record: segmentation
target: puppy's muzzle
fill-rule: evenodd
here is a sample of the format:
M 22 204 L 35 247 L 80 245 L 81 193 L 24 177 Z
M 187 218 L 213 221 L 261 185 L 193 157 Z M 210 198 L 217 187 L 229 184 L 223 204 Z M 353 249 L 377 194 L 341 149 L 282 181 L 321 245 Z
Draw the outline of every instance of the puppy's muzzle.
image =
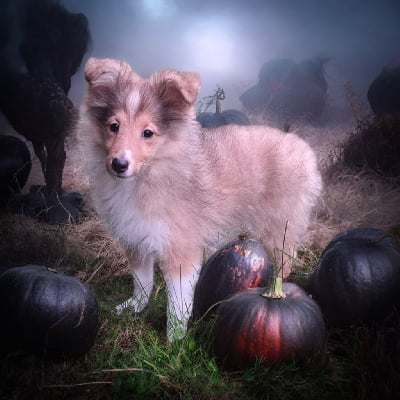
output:
M 116 157 L 114 158 L 113 159 L 111 165 L 113 171 L 119 175 L 122 174 L 128 170 L 129 166 L 129 161 L 126 159 L 122 157 L 121 158 L 117 157 Z

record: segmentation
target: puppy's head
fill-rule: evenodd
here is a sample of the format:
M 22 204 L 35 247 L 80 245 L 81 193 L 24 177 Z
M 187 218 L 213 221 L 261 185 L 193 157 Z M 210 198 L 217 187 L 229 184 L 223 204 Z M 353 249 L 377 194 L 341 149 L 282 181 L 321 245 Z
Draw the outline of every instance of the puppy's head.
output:
M 88 83 L 88 89 L 84 104 L 84 111 L 86 115 L 95 125 L 97 138 L 96 143 L 103 148 L 106 154 L 106 166 L 109 173 L 117 178 L 130 178 L 139 173 L 144 166 L 153 164 L 156 160 L 171 157 L 174 146 L 178 148 L 185 135 L 189 134 L 195 118 L 194 103 L 200 89 L 200 79 L 199 74 L 168 69 L 153 74 L 147 79 L 143 78 L 134 72 L 127 63 L 110 59 L 100 59 L 90 58 L 87 62 L 85 68 L 85 76 Z

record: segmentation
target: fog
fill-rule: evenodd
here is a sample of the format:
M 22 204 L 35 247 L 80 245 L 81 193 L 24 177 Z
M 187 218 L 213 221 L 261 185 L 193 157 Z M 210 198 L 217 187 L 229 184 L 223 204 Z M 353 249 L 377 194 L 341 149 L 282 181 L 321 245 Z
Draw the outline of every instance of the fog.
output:
M 84 13 L 89 19 L 92 41 L 88 56 L 117 58 L 128 61 L 136 72 L 146 76 L 161 68 L 174 68 L 200 72 L 202 77 L 202 96 L 211 94 L 218 85 L 239 91 L 248 87 L 257 80 L 258 71 L 264 62 L 277 57 L 291 58 L 296 61 L 316 56 L 323 56 L 331 59 L 326 72 L 330 87 L 331 99 L 342 96 L 343 80 L 349 80 L 356 94 L 366 103 L 366 92 L 371 81 L 381 70 L 384 65 L 400 64 L 400 2 L 396 0 L 233 0 L 84 0 L 61 0 L 62 4 L 70 11 Z M 78 104 L 86 87 L 81 67 L 73 80 L 71 98 Z M 231 98 L 232 103 L 238 100 Z

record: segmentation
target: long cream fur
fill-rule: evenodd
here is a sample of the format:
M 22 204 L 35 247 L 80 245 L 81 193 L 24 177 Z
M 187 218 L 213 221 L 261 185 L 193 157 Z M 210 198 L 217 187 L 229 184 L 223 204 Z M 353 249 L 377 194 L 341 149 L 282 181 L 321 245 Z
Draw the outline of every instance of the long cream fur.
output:
M 168 294 L 168 316 L 167 333 L 170 341 L 185 334 L 191 313 L 193 292 L 205 249 L 212 251 L 245 232 L 261 240 L 278 262 L 283 259 L 285 277 L 290 271 L 290 256 L 305 237 L 311 212 L 320 193 L 322 185 L 315 154 L 305 141 L 295 135 L 264 126 L 239 126 L 231 125 L 209 130 L 203 130 L 195 120 L 194 104 L 200 88 L 200 79 L 197 74 L 172 70 L 159 71 L 146 79 L 133 72 L 127 63 L 115 60 L 90 58 L 84 68 L 89 90 L 82 105 L 78 132 L 91 184 L 91 193 L 95 207 L 110 233 L 125 248 L 134 279 L 134 295 L 128 302 L 137 313 L 145 307 L 153 287 L 153 264 L 158 260 L 166 282 Z M 116 161 L 125 165 L 123 171 L 115 167 Z

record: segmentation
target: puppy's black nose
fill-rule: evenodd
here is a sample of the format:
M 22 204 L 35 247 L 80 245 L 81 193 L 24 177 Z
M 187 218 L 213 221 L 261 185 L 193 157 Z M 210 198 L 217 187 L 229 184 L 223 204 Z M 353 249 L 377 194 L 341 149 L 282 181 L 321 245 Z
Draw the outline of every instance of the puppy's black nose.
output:
M 112 160 L 112 168 L 116 173 L 120 174 L 124 172 L 128 169 L 129 165 L 129 163 L 126 159 L 122 158 L 117 158 L 117 157 Z

